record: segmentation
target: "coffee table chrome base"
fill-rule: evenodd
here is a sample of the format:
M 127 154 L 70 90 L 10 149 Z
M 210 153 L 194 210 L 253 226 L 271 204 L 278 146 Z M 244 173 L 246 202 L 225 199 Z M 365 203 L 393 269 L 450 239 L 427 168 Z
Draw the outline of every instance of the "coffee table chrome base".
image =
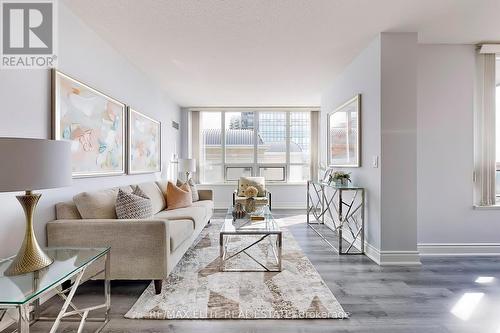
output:
M 33 301 L 32 304 L 28 303 L 21 305 L 11 305 L 1 304 L 0 307 L 5 311 L 0 317 L 3 317 L 7 309 L 12 308 L 17 308 L 19 315 L 16 329 L 11 333 L 29 333 L 30 326 L 39 321 L 48 322 L 46 321 L 54 322 L 49 332 L 54 333 L 56 332 L 61 322 L 80 322 L 79 326 L 76 332 L 81 333 L 86 322 L 99 322 L 103 323 L 93 332 L 100 333 L 109 321 L 109 313 L 111 301 L 110 290 L 110 254 L 108 250 L 105 256 L 105 268 L 94 275 L 82 281 L 86 268 L 90 266 L 92 262 L 82 268 L 73 276 L 74 280 L 73 284 L 68 288 L 64 289 L 61 284 L 55 288 L 57 295 L 63 299 L 64 303 L 59 313 L 56 317 L 40 316 L 40 303 L 39 298 Z M 72 301 L 78 287 L 85 282 L 102 273 L 105 273 L 104 288 L 104 296 L 105 302 L 98 305 L 79 309 Z M 99 309 L 105 309 L 105 313 L 104 317 L 88 317 L 89 313 Z
M 275 232 L 262 234 L 258 233 L 239 233 L 238 236 L 251 235 L 256 236 L 261 236 L 259 239 L 246 246 L 241 249 L 237 250 L 233 253 L 229 253 L 228 247 L 230 242 L 231 234 L 220 233 L 220 272 L 282 272 L 282 233 L 281 232 Z M 270 243 L 276 263 L 276 267 L 270 268 L 246 251 L 267 239 Z M 230 268 L 226 268 L 226 263 L 232 259 L 241 254 L 245 254 L 263 269 Z M 274 235 L 276 239 L 273 241 L 272 239 Z

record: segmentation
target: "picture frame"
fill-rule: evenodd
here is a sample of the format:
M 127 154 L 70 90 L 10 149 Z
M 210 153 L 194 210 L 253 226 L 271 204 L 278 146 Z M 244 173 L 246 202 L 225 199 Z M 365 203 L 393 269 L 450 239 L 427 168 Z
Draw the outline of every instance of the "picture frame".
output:
M 361 167 L 361 94 L 357 94 L 352 98 L 343 103 L 332 112 L 327 115 L 327 159 L 329 167 Z
M 65 140 L 71 142 L 72 160 L 72 172 L 73 178 L 124 175 L 126 171 L 126 105 L 90 86 L 57 70 L 52 69 L 52 139 L 57 140 Z
M 136 174 L 161 172 L 162 168 L 161 149 L 161 122 L 154 119 L 128 106 L 128 174 Z

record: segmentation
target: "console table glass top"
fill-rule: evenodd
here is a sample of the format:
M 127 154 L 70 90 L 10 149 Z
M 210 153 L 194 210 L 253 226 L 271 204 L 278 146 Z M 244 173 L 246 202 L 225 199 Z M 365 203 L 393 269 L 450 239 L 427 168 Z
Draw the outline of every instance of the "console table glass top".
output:
M 14 257 L 8 258 L 0 261 L 0 304 L 8 304 L 17 305 L 24 304 L 28 302 L 74 275 L 76 271 L 80 270 L 85 266 L 105 255 L 109 252 L 110 248 L 87 248 L 83 249 L 73 248 L 50 248 L 45 250 L 48 256 L 54 259 L 53 263 L 47 267 L 35 272 L 14 276 L 5 276 L 5 272 L 12 261 Z

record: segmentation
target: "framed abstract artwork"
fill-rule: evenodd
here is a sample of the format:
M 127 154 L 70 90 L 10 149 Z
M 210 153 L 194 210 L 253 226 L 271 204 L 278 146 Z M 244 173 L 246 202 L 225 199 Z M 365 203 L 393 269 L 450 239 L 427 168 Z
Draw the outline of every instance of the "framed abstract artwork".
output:
M 148 173 L 161 172 L 161 123 L 129 107 L 128 118 L 128 174 Z
M 73 178 L 115 175 L 125 174 L 125 127 L 126 105 L 54 69 L 52 75 L 52 105 L 53 139 L 58 140 L 66 140 L 71 142 L 72 168 Z
M 361 136 L 361 95 L 358 94 L 338 107 L 332 112 L 328 114 L 327 121 L 327 130 L 328 128 L 327 143 L 328 150 L 327 154 L 328 160 L 328 165 L 332 167 L 361 167 L 361 154 L 360 150 Z

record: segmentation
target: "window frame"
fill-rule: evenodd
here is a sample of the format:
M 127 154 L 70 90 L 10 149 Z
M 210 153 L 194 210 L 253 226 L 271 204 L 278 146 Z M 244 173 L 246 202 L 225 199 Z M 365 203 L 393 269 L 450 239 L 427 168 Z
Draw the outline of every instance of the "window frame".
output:
M 310 179 L 314 174 L 316 169 L 313 156 L 317 156 L 317 152 L 312 152 L 318 147 L 313 145 L 314 135 L 313 128 L 317 128 L 318 124 L 312 123 L 320 117 L 313 117 L 314 112 L 319 113 L 319 107 L 303 108 L 296 108 L 292 107 L 290 108 L 205 108 L 189 109 L 189 111 L 199 112 L 199 118 L 201 118 L 201 114 L 205 112 L 215 112 L 220 113 L 221 125 L 221 148 L 222 182 L 207 182 L 202 179 L 197 180 L 202 184 L 234 184 L 238 180 L 227 180 L 227 168 L 236 167 L 240 167 L 251 168 L 251 172 L 252 176 L 258 176 L 260 173 L 260 168 L 280 167 L 284 168 L 284 180 L 265 180 L 269 183 L 280 184 L 304 184 L 308 180 L 300 181 L 290 181 L 290 166 L 308 166 L 310 170 Z M 254 112 L 254 117 L 253 132 L 254 138 L 253 142 L 254 150 L 252 163 L 230 163 L 226 162 L 226 112 Z M 258 153 L 259 113 L 277 112 L 284 112 L 286 115 L 286 159 L 284 163 L 280 163 L 258 162 Z M 300 112 L 309 112 L 309 163 L 293 163 L 290 161 L 291 129 L 291 113 L 297 113 Z M 201 154 L 203 136 L 201 126 L 198 126 L 198 133 L 192 132 L 193 137 L 197 136 L 200 143 L 198 151 L 193 150 L 193 153 L 199 158 Z

